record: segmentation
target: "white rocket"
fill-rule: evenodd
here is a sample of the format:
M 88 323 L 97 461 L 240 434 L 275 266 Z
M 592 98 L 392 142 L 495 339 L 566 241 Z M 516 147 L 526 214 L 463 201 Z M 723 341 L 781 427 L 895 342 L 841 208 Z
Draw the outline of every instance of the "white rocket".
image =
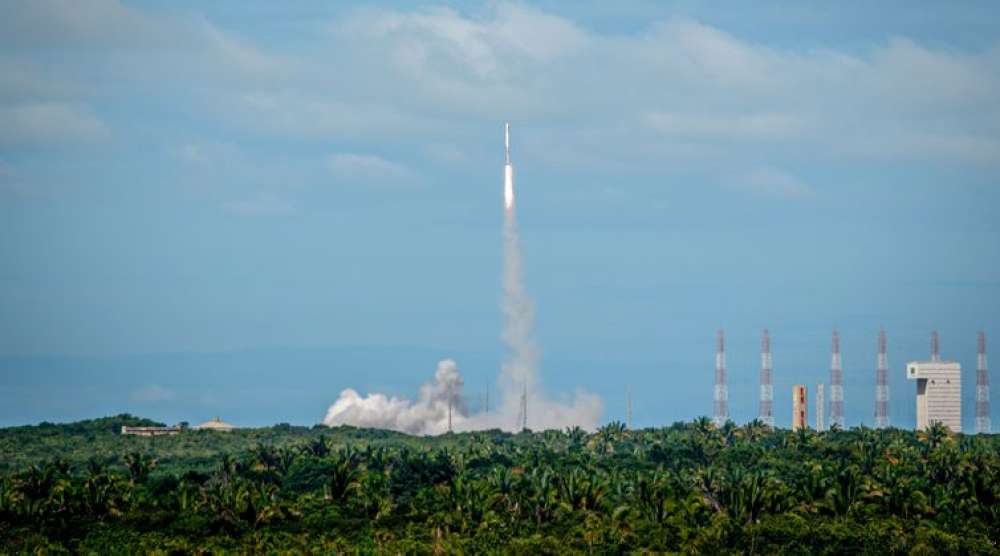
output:
M 509 147 L 509 123 L 505 123 L 504 134 L 504 155 L 505 159 L 504 174 L 504 203 L 505 210 L 512 210 L 514 203 L 513 178 L 513 169 L 510 158 Z

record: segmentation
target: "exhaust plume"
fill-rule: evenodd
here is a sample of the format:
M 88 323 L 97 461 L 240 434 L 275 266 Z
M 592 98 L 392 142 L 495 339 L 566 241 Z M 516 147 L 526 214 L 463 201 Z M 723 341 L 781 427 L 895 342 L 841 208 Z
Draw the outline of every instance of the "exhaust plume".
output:
M 534 306 L 524 284 L 523 260 L 516 218 L 513 167 L 510 159 L 509 124 L 504 128 L 504 205 L 502 299 L 503 327 L 501 337 L 508 351 L 502 366 L 499 380 L 501 399 L 496 411 L 471 413 L 461 401 L 462 378 L 454 361 L 447 359 L 439 363 L 434 382 L 423 386 L 415 402 L 375 393 L 362 397 L 352 389 L 345 389 L 328 411 L 323 423 L 332 426 L 345 424 L 363 427 L 385 428 L 415 434 L 439 434 L 449 431 L 449 420 L 452 430 L 459 431 L 499 428 L 514 431 L 526 428 L 537 430 L 556 429 L 575 426 L 590 430 L 595 429 L 602 413 L 602 403 L 599 397 L 579 390 L 572 396 L 559 401 L 549 399 L 542 395 L 538 375 L 539 350 L 533 338 Z
M 376 393 L 363 397 L 354 390 L 349 388 L 342 391 L 339 397 L 328 410 L 323 423 L 329 426 L 334 426 L 346 424 L 359 427 L 389 429 L 418 435 L 439 434 L 448 431 L 449 407 L 456 422 L 460 422 L 468 414 L 461 395 L 464 383 L 455 361 L 446 358 L 438 363 L 433 383 L 422 385 L 416 402 Z

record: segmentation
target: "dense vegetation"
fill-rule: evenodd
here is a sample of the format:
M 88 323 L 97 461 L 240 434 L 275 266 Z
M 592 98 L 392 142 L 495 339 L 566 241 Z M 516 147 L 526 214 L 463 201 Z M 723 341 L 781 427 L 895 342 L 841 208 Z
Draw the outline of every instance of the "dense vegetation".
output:
M 9 552 L 123 552 L 278 551 L 422 553 L 618 553 L 638 551 L 702 553 L 1000 553 L 1000 436 L 955 436 L 939 426 L 924 433 L 862 428 L 828 432 L 770 430 L 757 422 L 716 428 L 706 419 L 661 429 L 630 431 L 615 422 L 590 435 L 580 430 L 511 434 L 495 431 L 417 438 L 381 431 L 280 426 L 227 433 L 188 431 L 178 436 L 154 438 L 121 437 L 120 424 L 153 424 L 128 416 L 70 424 L 12 428 L 0 431 L 0 547 Z

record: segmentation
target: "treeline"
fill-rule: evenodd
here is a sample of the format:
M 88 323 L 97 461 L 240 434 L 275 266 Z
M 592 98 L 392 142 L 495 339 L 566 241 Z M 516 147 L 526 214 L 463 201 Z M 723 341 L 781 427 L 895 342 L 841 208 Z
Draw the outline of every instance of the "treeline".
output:
M 844 554 L 999 553 L 1000 530 L 1000 437 L 953 435 L 940 426 L 922 433 L 861 428 L 827 432 L 772 430 L 757 422 L 719 427 L 702 419 L 665 428 L 630 431 L 615 422 L 590 435 L 580 429 L 513 434 L 491 431 L 417 438 L 378 431 L 282 427 L 251 432 L 151 439 L 141 450 L 132 444 L 110 459 L 102 443 L 93 450 L 104 455 L 83 462 L 57 458 L 7 470 L 0 478 L 0 546 L 11 552 L 279 551 L 408 553 L 619 553 L 634 552 Z M 239 447 L 250 438 L 271 440 L 208 456 L 201 453 L 203 441 Z M 182 447 L 196 438 L 188 459 Z

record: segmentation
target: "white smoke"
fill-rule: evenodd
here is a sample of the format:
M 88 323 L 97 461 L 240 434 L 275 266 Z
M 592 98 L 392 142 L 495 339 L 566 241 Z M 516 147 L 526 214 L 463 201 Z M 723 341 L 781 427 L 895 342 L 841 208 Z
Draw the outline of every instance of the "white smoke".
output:
M 500 420 L 500 428 L 519 429 L 523 420 L 531 430 L 558 429 L 576 425 L 589 430 L 595 429 L 602 413 L 602 404 L 599 397 L 578 390 L 568 403 L 546 399 L 541 392 L 538 369 L 539 351 L 532 334 L 534 323 L 534 305 L 526 290 L 523 272 L 523 261 L 516 219 L 513 184 L 505 184 L 505 191 L 510 191 L 511 195 L 504 212 L 504 249 L 502 313 L 504 317 L 502 340 L 510 352 L 502 365 L 501 382 L 503 397 L 496 419 Z M 506 171 L 504 179 L 512 181 L 512 172 Z M 522 407 L 522 396 L 527 397 Z
M 438 363 L 433 383 L 422 385 L 416 402 L 377 393 L 362 397 L 354 389 L 345 389 L 327 412 L 323 422 L 330 427 L 345 424 L 361 427 L 388 429 L 419 435 L 438 434 L 448 431 L 449 414 L 451 410 L 453 423 L 463 420 L 467 412 L 461 396 L 464 383 L 454 360 L 446 359 Z
M 509 160 L 505 165 L 502 300 L 503 325 L 502 340 L 508 349 L 499 380 L 501 399 L 493 411 L 483 410 L 472 415 L 461 401 L 462 378 L 454 361 L 447 359 L 439 363 L 434 382 L 423 386 L 415 402 L 375 393 L 362 397 L 352 389 L 345 389 L 328 411 L 324 423 L 331 426 L 346 424 L 362 427 L 385 428 L 415 434 L 440 434 L 451 429 L 457 431 L 491 429 L 519 430 L 524 422 L 532 430 L 559 429 L 574 426 L 594 430 L 602 413 L 602 403 L 599 397 L 578 390 L 572 398 L 561 402 L 547 399 L 542 395 L 538 373 L 539 350 L 533 338 L 534 306 L 524 287 L 523 262 L 515 213 L 513 170 Z

